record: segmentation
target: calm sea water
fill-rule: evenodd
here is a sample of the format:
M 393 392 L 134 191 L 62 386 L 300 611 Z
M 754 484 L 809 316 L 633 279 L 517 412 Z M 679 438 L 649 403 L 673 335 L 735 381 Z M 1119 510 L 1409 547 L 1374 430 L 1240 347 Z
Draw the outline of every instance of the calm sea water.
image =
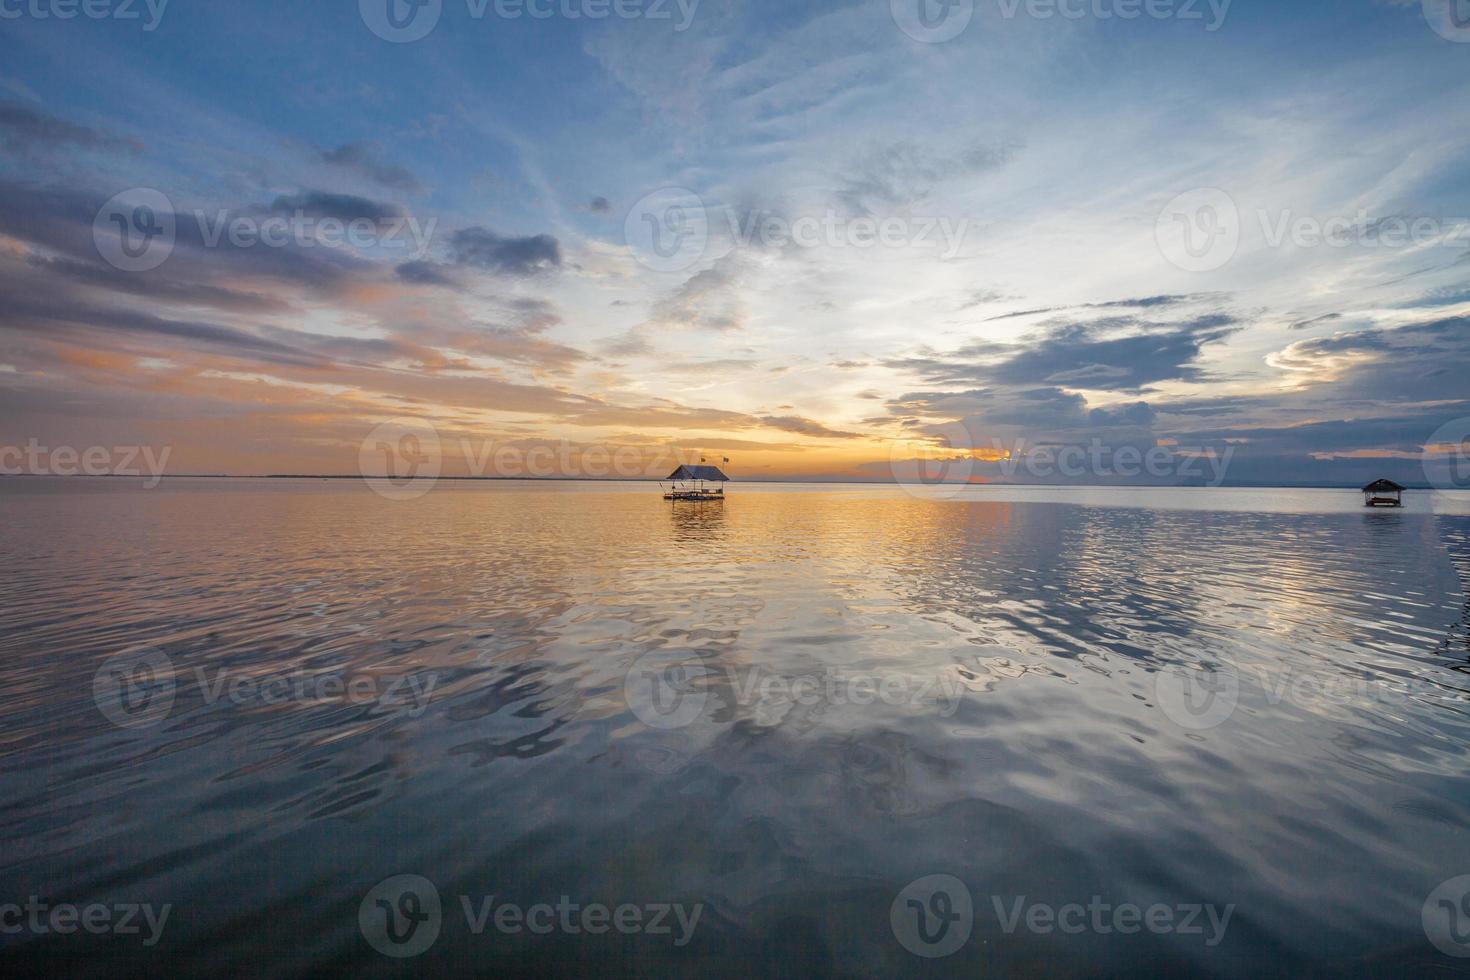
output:
M 152 491 L 125 481 L 0 480 L 0 905 L 0 963 L 60 975 L 537 973 L 609 975 L 1445 975 L 1470 963 L 1445 953 L 1469 938 L 1470 801 L 1469 499 L 1416 493 L 1405 512 L 1366 512 L 1355 493 L 1320 491 L 1090 491 L 967 489 L 947 500 L 876 487 L 736 486 L 725 504 L 667 504 L 647 485 L 447 484 L 414 501 L 387 500 L 352 482 L 170 480 Z M 69 933 L 50 914 L 75 905 Z

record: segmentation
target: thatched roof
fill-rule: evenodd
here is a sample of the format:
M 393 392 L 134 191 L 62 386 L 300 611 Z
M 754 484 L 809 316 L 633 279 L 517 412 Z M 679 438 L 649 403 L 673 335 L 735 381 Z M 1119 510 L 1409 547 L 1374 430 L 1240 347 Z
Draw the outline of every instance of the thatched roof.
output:
M 666 479 L 670 481 L 693 481 L 700 480 L 710 482 L 728 482 L 728 478 L 718 467 L 707 465 L 682 465 Z
M 1403 492 L 1406 488 L 1390 480 L 1384 479 L 1379 479 L 1369 484 L 1362 488 L 1362 492 L 1367 493 L 1398 492 Z

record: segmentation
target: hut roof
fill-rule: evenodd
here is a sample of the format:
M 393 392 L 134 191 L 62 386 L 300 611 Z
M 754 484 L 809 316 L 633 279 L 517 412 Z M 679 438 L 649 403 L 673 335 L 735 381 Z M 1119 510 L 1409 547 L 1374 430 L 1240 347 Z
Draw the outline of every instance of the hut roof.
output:
M 1362 492 L 1366 493 L 1389 492 L 1403 492 L 1406 488 L 1393 481 L 1385 479 L 1379 479 L 1369 484 L 1362 488 Z
M 728 482 L 728 478 L 717 466 L 703 465 L 681 465 L 666 479 L 670 481 L 684 481 L 701 480 L 709 482 Z

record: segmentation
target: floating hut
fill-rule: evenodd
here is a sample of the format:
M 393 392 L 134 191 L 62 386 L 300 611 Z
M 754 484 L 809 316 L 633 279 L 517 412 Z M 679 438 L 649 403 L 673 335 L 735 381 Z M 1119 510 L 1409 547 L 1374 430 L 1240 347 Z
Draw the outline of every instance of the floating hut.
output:
M 729 479 L 718 467 L 710 465 L 681 465 L 666 480 L 664 500 L 672 500 L 711 501 L 724 499 L 724 485 Z M 719 483 L 718 489 L 713 485 Z
M 1390 480 L 1384 479 L 1379 479 L 1362 488 L 1366 507 L 1390 507 L 1397 508 L 1402 507 L 1402 494 L 1406 488 Z

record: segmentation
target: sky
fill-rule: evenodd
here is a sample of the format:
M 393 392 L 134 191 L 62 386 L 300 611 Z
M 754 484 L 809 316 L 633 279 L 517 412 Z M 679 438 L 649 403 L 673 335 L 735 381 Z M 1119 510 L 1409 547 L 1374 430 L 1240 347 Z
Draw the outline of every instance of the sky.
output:
M 796 3 L 701 0 L 260 0 L 232 4 L 179 0 L 0 0 L 0 465 L 7 447 L 166 447 L 170 473 L 353 475 L 431 445 L 444 475 L 660 476 L 677 461 L 721 461 L 736 479 L 1349 484 L 1384 476 L 1422 485 L 1470 429 L 1470 0 L 862 0 Z

